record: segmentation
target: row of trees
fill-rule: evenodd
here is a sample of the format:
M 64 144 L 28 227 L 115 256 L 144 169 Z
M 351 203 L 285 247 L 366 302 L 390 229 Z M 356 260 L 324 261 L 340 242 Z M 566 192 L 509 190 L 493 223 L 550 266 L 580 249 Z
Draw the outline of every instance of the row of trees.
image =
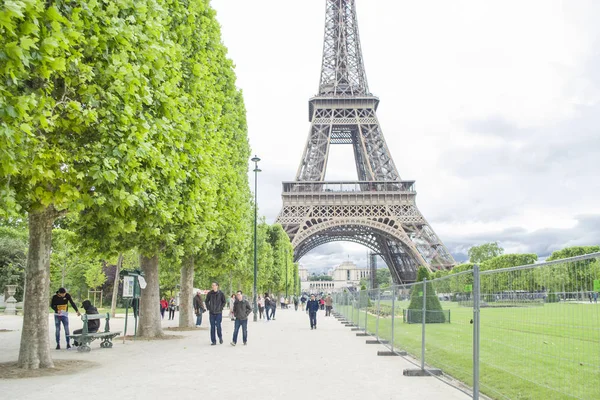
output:
M 3 51 L 0 73 L 0 212 L 4 225 L 27 225 L 28 232 L 24 317 L 18 366 L 30 369 L 52 367 L 47 328 L 51 267 L 59 269 L 66 280 L 73 272 L 67 264 L 75 254 L 60 254 L 60 245 L 75 236 L 78 251 L 94 253 L 73 263 L 85 271 L 86 282 L 102 280 L 95 260 L 124 259 L 121 255 L 135 251 L 148 284 L 141 297 L 139 334 L 148 337 L 162 336 L 157 305 L 159 301 L 159 270 L 172 272 L 180 267 L 182 300 L 181 325 L 192 325 L 191 300 L 195 269 L 206 271 L 208 276 L 220 276 L 231 271 L 241 280 L 247 279 L 247 256 L 250 251 L 252 206 L 247 178 L 247 161 L 250 155 L 242 93 L 236 88 L 233 66 L 222 43 L 219 26 L 208 0 L 126 0 L 110 3 L 83 0 L 76 2 L 53 2 L 31 0 L 8 3 L 0 8 L 0 47 Z M 276 239 L 262 249 L 261 254 L 283 252 L 284 246 Z M 283 254 L 273 255 L 273 265 L 280 266 Z M 265 236 L 271 229 L 261 228 Z
M 517 291 L 534 292 L 538 291 L 557 292 L 572 292 L 593 290 L 595 280 L 600 280 L 600 262 L 598 259 L 560 263 L 554 265 L 508 272 L 497 273 L 490 275 L 484 274 L 481 278 L 481 293 L 496 293 L 506 291 Z M 462 272 L 471 270 L 475 263 L 469 262 L 457 266 L 449 271 L 437 271 L 433 274 L 433 278 L 450 277 L 447 279 L 438 281 L 435 288 L 438 293 L 460 293 L 468 291 L 473 282 L 472 274 L 460 274 Z M 533 264 L 537 262 L 538 258 L 537 254 L 503 254 L 502 250 L 501 255 L 484 257 L 477 263 L 482 271 L 496 270 Z M 600 252 L 600 246 L 575 246 L 553 252 L 545 261 L 554 261 L 582 255 Z
M 139 268 L 139 254 L 137 250 L 131 250 L 111 259 L 105 259 L 96 252 L 81 248 L 78 236 L 73 232 L 59 227 L 52 230 L 52 249 L 50 261 L 50 291 L 54 292 L 60 287 L 66 287 L 78 303 L 85 299 L 89 290 L 102 290 L 105 304 L 111 304 L 115 285 L 117 285 L 117 293 L 122 293 L 118 274 L 120 270 L 133 270 Z M 293 250 L 287 236 L 280 225 L 268 225 L 264 221 L 259 224 L 258 249 L 259 268 L 257 284 L 259 293 L 267 292 L 276 293 L 298 293 L 298 264 L 293 262 Z M 24 275 L 28 243 L 26 227 L 18 227 L 0 226 L 0 288 L 12 283 L 18 286 L 16 297 L 18 301 L 22 300 L 25 281 Z M 243 260 L 239 269 L 216 268 L 212 266 L 195 267 L 193 287 L 209 289 L 212 281 L 220 282 L 224 291 L 242 290 L 246 293 L 251 293 L 253 282 L 253 248 L 249 246 L 240 250 L 239 255 Z M 159 287 L 161 297 L 174 295 L 180 290 L 182 260 L 165 256 L 159 260 Z

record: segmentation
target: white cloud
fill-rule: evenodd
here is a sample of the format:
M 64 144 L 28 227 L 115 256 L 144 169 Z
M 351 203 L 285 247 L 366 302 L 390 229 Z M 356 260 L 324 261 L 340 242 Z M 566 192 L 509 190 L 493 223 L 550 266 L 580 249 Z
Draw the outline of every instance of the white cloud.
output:
M 484 2 L 474 0 L 440 1 L 357 0 L 360 32 L 370 90 L 382 100 L 378 114 L 389 147 L 402 178 L 417 180 L 418 206 L 440 236 L 456 254 L 483 238 L 500 241 L 515 226 L 520 230 L 511 249 L 538 251 L 572 243 L 592 244 L 600 242 L 600 234 L 589 225 L 582 225 L 577 216 L 599 214 L 600 180 L 597 154 L 600 149 L 600 20 L 600 2 L 547 0 Z M 249 135 L 253 150 L 262 158 L 259 185 L 259 210 L 272 222 L 281 208 L 281 181 L 294 179 L 308 132 L 308 99 L 316 93 L 320 70 L 325 2 L 320 0 L 298 2 L 278 0 L 212 0 L 223 30 L 223 38 L 237 67 L 238 85 L 243 89 L 248 113 Z M 301 261 L 308 267 L 324 267 L 344 259 L 366 260 L 366 249 L 349 244 L 330 244 L 314 250 Z M 335 149 L 327 176 L 332 179 L 355 177 L 351 152 Z M 534 232 L 559 229 L 568 235 L 534 236 L 550 242 L 533 245 L 528 239 Z

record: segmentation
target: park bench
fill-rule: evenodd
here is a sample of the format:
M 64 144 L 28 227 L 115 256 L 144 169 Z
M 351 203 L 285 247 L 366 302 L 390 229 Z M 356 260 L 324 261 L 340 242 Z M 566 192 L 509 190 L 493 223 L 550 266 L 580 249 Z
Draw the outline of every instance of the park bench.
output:
M 83 323 L 83 330 L 81 334 L 70 335 L 70 337 L 78 342 L 77 352 L 90 352 L 91 350 L 89 344 L 97 339 L 101 340 L 100 347 L 103 348 L 113 348 L 112 338 L 119 336 L 121 332 L 110 332 L 110 327 L 109 323 L 110 317 L 110 313 L 105 314 L 84 314 L 81 316 Z M 100 320 L 105 319 L 104 332 L 99 332 L 101 331 L 90 333 L 88 330 L 88 321 L 93 320 Z

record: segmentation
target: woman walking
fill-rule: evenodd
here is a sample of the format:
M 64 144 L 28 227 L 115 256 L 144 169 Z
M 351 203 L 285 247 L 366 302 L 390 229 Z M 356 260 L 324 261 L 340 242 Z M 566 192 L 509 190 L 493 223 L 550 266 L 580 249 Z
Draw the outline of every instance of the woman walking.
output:
M 229 300 L 229 309 L 230 313 L 229 314 L 230 316 L 230 320 L 233 321 L 235 320 L 234 311 L 234 305 L 236 297 L 235 294 L 232 294 Z
M 162 297 L 162 298 L 160 301 L 160 307 L 161 319 L 164 319 L 165 310 L 168 308 L 168 303 L 165 298 L 166 297 Z
M 258 299 L 258 301 L 259 317 L 262 321 L 265 305 L 264 300 L 260 295 Z
M 267 292 L 264 294 L 264 298 L 265 312 L 267 321 L 270 321 L 270 315 L 271 305 L 272 301 Z
M 172 296 L 169 302 L 169 320 L 174 320 L 175 318 L 176 303 L 174 298 Z

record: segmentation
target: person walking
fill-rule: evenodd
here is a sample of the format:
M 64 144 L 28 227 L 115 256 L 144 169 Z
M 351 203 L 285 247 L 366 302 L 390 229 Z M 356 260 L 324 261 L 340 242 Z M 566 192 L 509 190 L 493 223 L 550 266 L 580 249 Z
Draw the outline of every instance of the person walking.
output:
M 315 295 L 311 295 L 311 299 L 307 302 L 307 313 L 309 314 L 309 318 L 311 327 L 311 330 L 317 328 L 317 322 L 316 315 L 317 317 L 317 312 L 319 309 L 319 304 L 317 300 L 315 299 Z
M 305 305 L 307 301 L 307 299 L 305 295 L 303 294 L 301 298 L 301 308 L 303 312 L 305 309 Z
M 271 319 L 274 320 L 275 320 L 275 316 L 277 307 L 277 299 L 275 295 L 272 295 L 271 298 L 272 298 L 271 307 Z
M 258 298 L 258 305 L 259 315 L 259 319 L 263 319 L 264 310 L 265 306 L 264 300 L 260 295 Z
M 285 300 L 283 296 L 281 296 L 280 299 L 280 305 L 281 309 L 284 309 L 285 307 Z
M 173 298 L 172 296 L 169 302 L 169 320 L 173 320 L 175 319 L 176 303 L 174 296 Z
M 268 293 L 265 293 L 264 295 L 265 313 L 267 321 L 270 321 L 270 314 L 272 302 L 273 302 Z
M 298 311 L 298 305 L 299 301 L 296 295 L 294 295 L 293 298 L 293 302 L 295 309 L 295 311 Z
M 231 321 L 234 321 L 235 319 L 233 311 L 233 307 L 236 299 L 236 295 L 234 294 L 233 293 L 229 299 L 229 316 Z
M 248 339 L 247 330 L 248 317 L 252 312 L 252 308 L 247 300 L 243 299 L 243 295 L 242 291 L 238 291 L 236 295 L 236 299 L 234 303 L 233 309 L 233 313 L 235 317 L 234 331 L 232 340 L 231 345 L 236 347 L 238 335 L 240 327 L 242 328 L 243 346 L 247 345 L 247 337 Z
M 56 350 L 60 350 L 60 336 L 61 322 L 65 331 L 66 343 L 66 348 L 71 350 L 70 341 L 69 323 L 68 314 L 68 307 L 69 302 L 77 314 L 77 317 L 81 315 L 77 307 L 73 301 L 71 295 L 67 292 L 65 288 L 59 288 L 55 295 L 51 298 L 51 308 L 55 311 L 54 318 L 55 322 Z
M 95 315 L 99 314 L 97 308 L 93 306 L 89 300 L 86 300 L 82 302 L 82 307 L 87 315 Z M 100 327 L 100 319 L 94 319 L 92 320 L 88 320 L 87 326 L 88 328 L 88 333 L 94 333 L 98 331 Z M 83 328 L 81 329 L 77 329 L 73 331 L 73 335 L 78 335 L 83 333 Z M 79 346 L 79 343 L 74 338 L 73 346 Z
M 322 296 L 321 295 L 318 301 L 320 306 L 320 310 L 324 310 L 324 306 L 325 302 Z
M 168 308 L 168 303 L 165 298 L 166 297 L 162 297 L 162 298 L 160 301 L 160 305 L 161 319 L 164 319 L 165 310 Z
M 196 317 L 196 327 L 200 327 L 202 323 L 202 315 L 206 310 L 200 291 L 199 290 L 193 300 L 193 304 L 194 310 Z
M 333 304 L 333 300 L 331 296 L 332 295 L 328 295 L 325 300 L 326 314 L 326 316 L 331 316 L 331 312 Z
M 205 304 L 206 309 L 209 311 L 210 324 L 211 328 L 210 331 L 211 345 L 216 345 L 216 336 L 218 336 L 220 344 L 223 344 L 222 333 L 222 326 L 221 328 L 223 310 L 226 304 L 226 300 L 222 291 L 220 291 L 218 283 L 214 282 L 212 284 L 212 290 L 206 295 Z

